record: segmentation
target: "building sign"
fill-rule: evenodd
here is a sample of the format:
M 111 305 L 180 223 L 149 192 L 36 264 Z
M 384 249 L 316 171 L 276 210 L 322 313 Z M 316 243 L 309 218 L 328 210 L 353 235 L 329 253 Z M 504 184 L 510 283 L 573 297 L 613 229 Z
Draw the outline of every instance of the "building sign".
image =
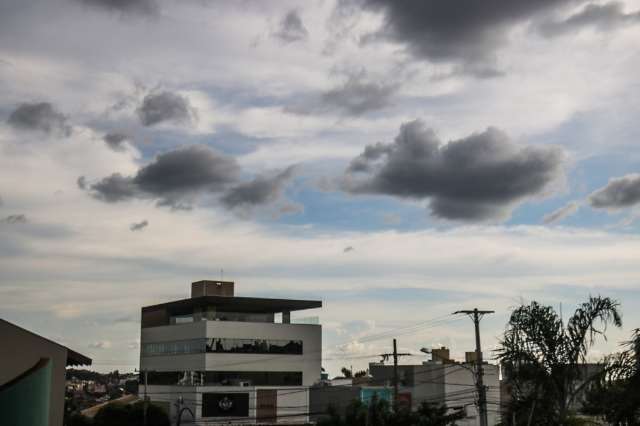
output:
M 392 389 L 384 387 L 362 387 L 360 393 L 360 399 L 363 403 L 368 405 L 371 400 L 375 395 L 378 400 L 385 400 L 391 403 L 392 399 Z
M 202 393 L 202 417 L 248 417 L 249 413 L 249 393 Z

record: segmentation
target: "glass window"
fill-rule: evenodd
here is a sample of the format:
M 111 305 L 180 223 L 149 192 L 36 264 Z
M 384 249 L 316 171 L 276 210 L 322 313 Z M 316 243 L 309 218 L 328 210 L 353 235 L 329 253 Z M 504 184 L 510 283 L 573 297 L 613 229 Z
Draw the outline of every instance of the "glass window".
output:
M 211 386 L 209 385 L 237 386 L 243 383 L 252 386 L 301 386 L 303 377 L 301 372 L 271 372 L 249 371 L 244 372 L 224 371 L 185 371 L 165 372 L 149 371 L 147 375 L 148 385 Z

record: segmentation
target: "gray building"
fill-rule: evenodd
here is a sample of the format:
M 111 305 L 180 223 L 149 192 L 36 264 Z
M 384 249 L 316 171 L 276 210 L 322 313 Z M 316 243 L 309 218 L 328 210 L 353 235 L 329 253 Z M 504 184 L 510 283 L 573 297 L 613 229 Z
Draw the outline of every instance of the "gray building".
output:
M 442 348 L 434 351 L 433 359 L 416 365 L 398 365 L 399 389 L 399 403 L 408 405 L 414 410 L 423 402 L 443 404 L 452 410 L 464 410 L 466 418 L 455 423 L 461 426 L 475 426 L 479 424 L 478 419 L 476 401 L 477 396 L 474 378 L 475 367 L 473 362 L 458 362 L 448 359 L 448 350 Z M 484 383 L 487 388 L 488 414 L 488 424 L 493 425 L 499 423 L 500 392 L 499 383 L 499 366 L 484 362 L 483 366 L 484 374 Z M 380 385 L 393 386 L 394 366 L 380 363 L 370 363 L 369 368 L 371 382 Z
M 0 411 L 3 425 L 20 426 L 62 426 L 64 415 L 65 378 L 67 366 L 91 365 L 91 359 L 72 350 L 2 319 L 0 319 Z
M 194 414 L 196 423 L 215 420 L 233 423 L 298 423 L 308 421 L 309 403 L 309 387 L 321 379 L 321 325 L 311 323 L 300 324 L 291 322 L 291 312 L 322 307 L 321 301 L 234 297 L 234 283 L 226 281 L 200 281 L 192 284 L 191 298 L 142 308 L 140 369 L 141 377 L 140 396 L 147 395 L 152 402 L 165 404 L 174 422 L 177 418 L 179 408 L 186 407 Z M 185 414 L 184 419 L 192 420 Z

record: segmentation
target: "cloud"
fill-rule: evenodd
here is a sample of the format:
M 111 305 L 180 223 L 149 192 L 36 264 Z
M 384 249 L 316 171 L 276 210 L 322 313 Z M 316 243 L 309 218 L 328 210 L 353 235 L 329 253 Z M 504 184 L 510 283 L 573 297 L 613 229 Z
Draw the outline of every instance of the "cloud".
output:
M 39 102 L 37 103 L 23 103 L 16 108 L 11 114 L 8 119 L 8 124 L 17 129 L 35 131 L 41 131 L 50 134 L 69 136 L 71 132 L 71 128 L 67 123 L 67 118 L 53 107 L 49 102 Z
M 570 216 L 574 214 L 580 209 L 581 203 L 577 201 L 572 201 L 560 208 L 548 214 L 543 217 L 543 224 L 553 224 L 561 221 Z
M 183 124 L 191 122 L 194 113 L 187 98 L 175 93 L 166 91 L 158 93 L 149 94 L 144 97 L 142 105 L 137 110 L 141 123 L 145 126 L 152 126 L 162 122 L 170 122 L 178 124 Z
M 253 180 L 239 184 L 229 189 L 221 199 L 222 203 L 230 208 L 252 208 L 256 206 L 269 203 L 274 201 L 281 197 L 285 184 L 289 181 L 293 174 L 294 170 L 294 166 L 290 166 L 284 170 L 273 174 L 264 174 L 256 176 Z
M 133 14 L 148 15 L 152 15 L 158 12 L 158 4 L 153 0 L 75 0 L 88 5 L 110 11 Z
M 107 133 L 103 138 L 106 144 L 113 150 L 117 152 L 121 152 L 125 150 L 125 141 L 129 140 L 129 136 L 122 133 L 116 133 Z
M 149 223 L 147 220 L 144 220 L 138 223 L 132 223 L 129 228 L 130 228 L 131 231 L 140 231 L 147 227 Z
M 518 0 L 470 0 L 463 3 L 434 0 L 409 0 L 405 1 L 387 0 L 363 0 L 364 6 L 372 10 L 382 12 L 384 19 L 382 26 L 378 31 L 363 38 L 363 42 L 381 40 L 389 40 L 405 44 L 414 56 L 432 61 L 459 61 L 471 63 L 480 63 L 491 62 L 497 50 L 507 42 L 508 33 L 516 24 L 525 22 L 542 13 L 569 4 L 571 0 L 542 0 L 538 1 Z
M 0 221 L 9 224 L 22 224 L 27 223 L 27 219 L 25 215 L 23 214 L 16 214 L 14 215 L 10 215 L 1 220 Z
M 140 193 L 134 184 L 132 178 L 123 176 L 119 173 L 115 173 L 94 184 L 92 184 L 90 188 L 94 197 L 103 201 L 110 202 L 118 202 L 133 198 Z M 86 185 L 83 179 L 82 184 Z
M 630 174 L 625 176 L 611 179 L 606 186 L 597 190 L 587 198 L 592 208 L 601 209 L 617 210 L 634 206 L 640 202 L 640 174 Z
M 107 349 L 111 347 L 111 342 L 107 340 L 101 340 L 103 341 L 98 341 L 92 342 L 88 344 L 88 348 L 95 349 Z
M 353 246 L 348 246 L 343 249 L 344 254 L 345 253 L 351 252 L 356 250 L 355 249 Z
M 285 111 L 299 114 L 330 113 L 340 112 L 340 113 L 352 116 L 358 116 L 366 113 L 383 109 L 391 105 L 392 99 L 400 86 L 397 84 L 391 84 L 369 81 L 365 79 L 364 74 L 350 76 L 343 84 L 324 93 L 316 99 L 304 104 L 294 105 L 286 107 Z
M 429 207 L 434 216 L 450 220 L 471 221 L 506 219 L 515 207 L 530 197 L 542 195 L 551 184 L 563 176 L 563 152 L 560 148 L 551 146 L 522 146 L 511 141 L 506 134 L 494 128 L 443 144 L 432 130 L 427 128 L 422 121 L 417 120 L 403 124 L 394 142 L 389 144 L 379 143 L 367 146 L 361 155 L 353 159 L 346 172 L 342 184 L 343 189 L 354 194 L 381 194 L 416 200 L 429 199 Z
M 81 176 L 77 178 L 76 183 L 78 188 L 82 190 L 86 190 L 87 188 L 86 178 L 85 176 Z
M 285 43 L 291 43 L 308 39 L 308 32 L 296 10 L 291 10 L 284 16 L 280 22 L 278 30 L 272 34 L 275 37 Z
M 622 26 L 638 23 L 640 23 L 640 12 L 628 13 L 624 13 L 624 5 L 619 2 L 611 2 L 604 4 L 588 4 L 579 12 L 574 14 L 563 20 L 548 20 L 539 25 L 538 29 L 541 34 L 547 37 L 553 37 L 576 31 L 588 27 L 603 31 L 610 31 Z
M 117 202 L 134 198 L 159 200 L 159 204 L 180 208 L 190 204 L 191 200 L 196 194 L 221 192 L 238 179 L 240 169 L 234 158 L 225 155 L 208 147 L 200 145 L 193 145 L 176 149 L 159 155 L 150 163 L 140 168 L 135 176 L 125 176 L 115 173 L 90 186 L 91 191 L 94 197 L 109 202 Z

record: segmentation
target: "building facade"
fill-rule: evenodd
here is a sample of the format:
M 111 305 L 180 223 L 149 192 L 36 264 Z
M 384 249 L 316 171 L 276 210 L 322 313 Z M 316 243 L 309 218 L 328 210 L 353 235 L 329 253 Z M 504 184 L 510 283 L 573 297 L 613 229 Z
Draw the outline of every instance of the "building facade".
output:
M 475 372 L 475 366 L 473 362 L 459 362 L 449 359 L 449 351 L 445 347 L 433 351 L 432 360 L 415 365 L 398 365 L 399 389 L 399 403 L 407 405 L 415 410 L 423 402 L 443 404 L 453 411 L 463 410 L 466 416 L 464 419 L 456 421 L 457 426 L 475 426 L 479 424 L 477 409 L 477 395 L 474 378 Z M 483 367 L 483 379 L 487 395 L 488 425 L 494 425 L 500 423 L 500 393 L 499 366 L 484 362 Z M 369 368 L 372 382 L 381 385 L 393 386 L 394 366 L 380 363 L 370 363 Z
M 234 297 L 234 283 L 225 281 L 200 281 L 192 284 L 191 298 L 142 308 L 140 370 L 140 395 L 165 406 L 174 422 L 182 409 L 184 421 L 192 421 L 191 412 L 197 422 L 223 421 L 231 423 L 298 423 L 308 421 L 309 404 L 309 387 L 321 379 L 321 326 L 315 323 L 299 324 L 291 322 L 291 312 L 322 307 L 321 301 Z
M 0 319 L 0 382 L 0 424 L 16 426 L 62 426 L 64 417 L 65 379 L 67 366 L 91 365 L 92 360 L 59 344 L 24 329 L 7 321 Z

